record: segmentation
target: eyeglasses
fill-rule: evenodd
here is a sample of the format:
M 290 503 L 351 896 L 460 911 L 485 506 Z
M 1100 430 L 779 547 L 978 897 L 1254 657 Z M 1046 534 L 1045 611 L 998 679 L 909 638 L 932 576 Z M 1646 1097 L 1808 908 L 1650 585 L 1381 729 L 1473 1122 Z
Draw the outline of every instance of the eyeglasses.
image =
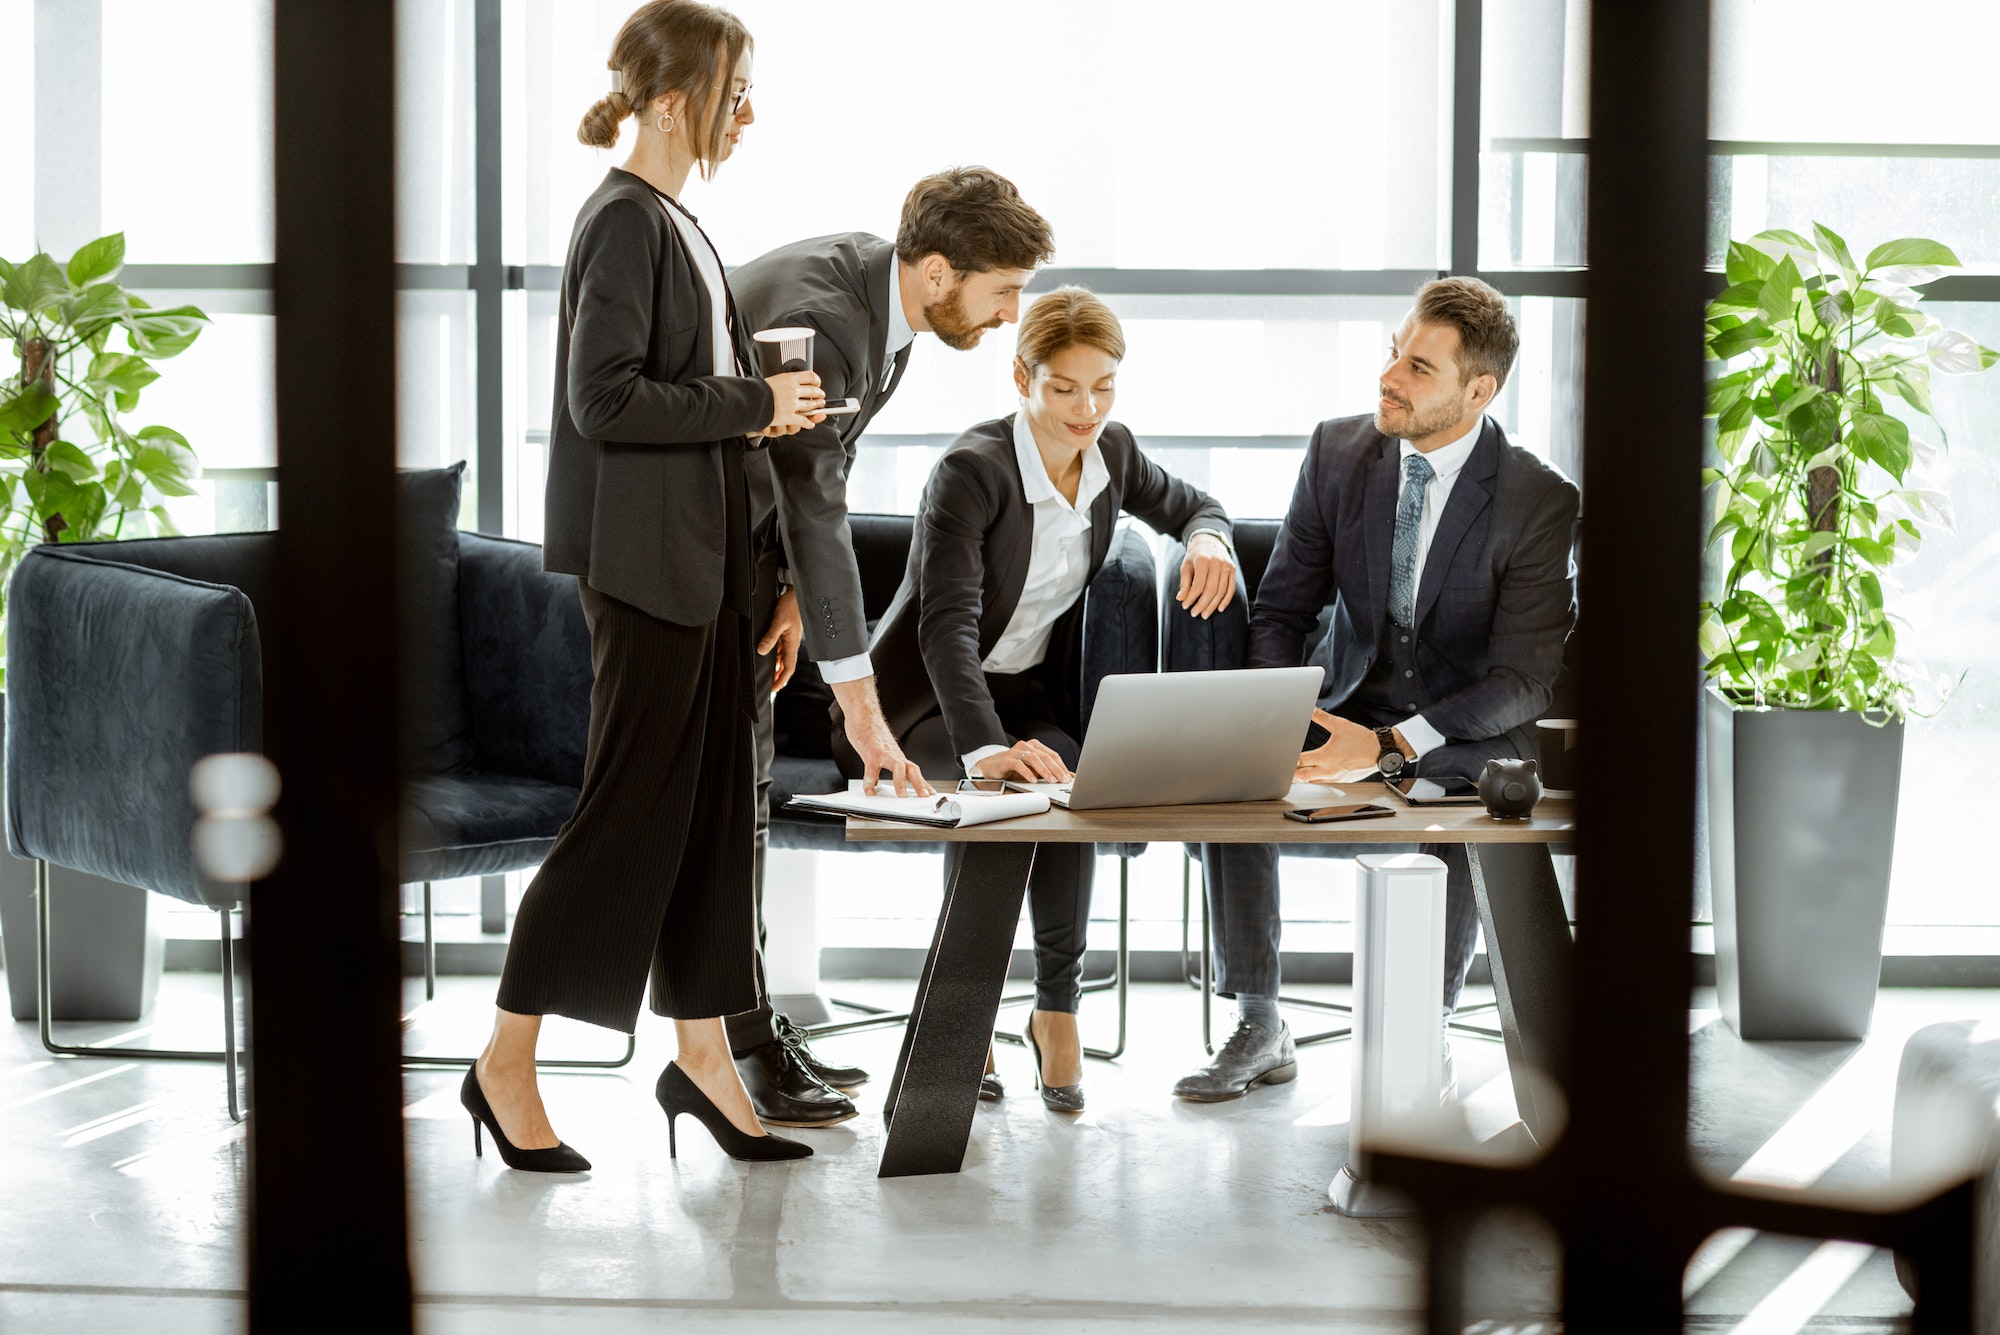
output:
M 749 101 L 752 93 L 753 85 L 746 84 L 744 88 L 735 92 L 730 105 L 730 112 L 732 116 L 738 115 Z M 720 91 L 723 86 L 711 86 Z

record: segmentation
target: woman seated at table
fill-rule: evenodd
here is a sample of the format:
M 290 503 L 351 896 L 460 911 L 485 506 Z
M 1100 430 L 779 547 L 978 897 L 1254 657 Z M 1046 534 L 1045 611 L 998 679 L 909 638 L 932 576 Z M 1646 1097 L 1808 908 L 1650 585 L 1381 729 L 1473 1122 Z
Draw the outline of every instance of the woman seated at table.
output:
M 1188 553 L 1179 573 L 1176 601 L 1203 618 L 1230 603 L 1236 579 L 1227 517 L 1219 503 L 1147 459 L 1126 427 L 1108 420 L 1125 343 L 1118 319 L 1101 299 L 1080 287 L 1063 287 L 1038 299 L 1021 321 L 1013 370 L 1022 408 L 1013 415 L 969 428 L 947 449 L 930 476 L 918 508 L 907 572 L 870 646 L 883 708 L 904 752 L 927 776 L 1058 781 L 1068 778 L 1078 758 L 1082 607 L 1086 588 L 1103 563 L 1121 511 L 1184 540 Z M 1081 1052 L 1076 1015 L 1095 860 L 1094 844 L 1039 844 L 1029 885 L 1036 958 L 1036 1001 L 1024 1037 L 1036 1061 L 1043 1102 L 1056 1111 L 1081 1111 Z M 835 752 L 850 777 L 861 770 L 836 721 Z M 963 845 L 947 845 L 947 885 Z M 999 1082 L 989 1074 L 981 1097 L 999 1098 Z

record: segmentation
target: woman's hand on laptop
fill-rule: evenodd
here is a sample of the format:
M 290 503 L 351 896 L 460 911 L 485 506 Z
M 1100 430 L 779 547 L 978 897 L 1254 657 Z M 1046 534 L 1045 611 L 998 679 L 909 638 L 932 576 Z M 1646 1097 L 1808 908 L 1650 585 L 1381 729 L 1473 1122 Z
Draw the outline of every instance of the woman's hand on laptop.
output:
M 1058 753 L 1047 746 L 1031 739 L 1022 739 L 1007 749 L 984 758 L 975 765 L 976 777 L 992 779 L 1010 779 L 1030 783 L 1063 782 L 1073 777 Z
M 1228 606 L 1233 599 L 1236 576 L 1236 568 L 1225 544 L 1212 533 L 1197 533 L 1189 545 L 1180 572 L 1180 581 L 1176 601 L 1195 617 L 1205 619 Z
M 1349 776 L 1356 770 L 1373 771 L 1380 754 L 1380 747 L 1374 731 L 1360 724 L 1334 716 L 1316 707 L 1311 719 L 1329 733 L 1328 741 L 1319 748 L 1301 754 L 1295 773 L 1296 780 L 1303 782 L 1339 782 L 1344 774 Z

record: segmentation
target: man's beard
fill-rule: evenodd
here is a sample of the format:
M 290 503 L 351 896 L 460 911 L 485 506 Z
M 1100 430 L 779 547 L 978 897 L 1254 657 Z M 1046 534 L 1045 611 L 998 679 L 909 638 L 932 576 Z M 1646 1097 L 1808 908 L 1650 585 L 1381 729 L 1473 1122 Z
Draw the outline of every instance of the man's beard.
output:
M 1378 408 L 1375 420 L 1376 429 L 1385 435 L 1408 440 L 1423 439 L 1456 424 L 1463 412 L 1460 407 L 1447 403 L 1421 415 L 1409 407 L 1401 407 L 1392 415 Z
M 977 346 L 986 330 L 999 327 L 1001 320 L 997 317 L 985 325 L 973 324 L 963 307 L 962 286 L 955 288 L 939 301 L 925 309 L 925 317 L 936 337 L 949 348 L 961 351 L 970 350 Z

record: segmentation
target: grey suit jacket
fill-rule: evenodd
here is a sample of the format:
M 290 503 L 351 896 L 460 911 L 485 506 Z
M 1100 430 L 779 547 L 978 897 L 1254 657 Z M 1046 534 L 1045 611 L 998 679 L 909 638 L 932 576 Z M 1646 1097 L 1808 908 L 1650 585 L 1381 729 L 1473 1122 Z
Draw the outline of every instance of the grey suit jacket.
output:
M 1510 442 L 1489 418 L 1451 491 L 1424 562 L 1416 603 L 1416 662 L 1429 703 L 1421 713 L 1451 743 L 1482 741 L 1527 728 L 1548 705 L 1575 614 L 1575 573 L 1571 557 L 1581 500 L 1577 488 L 1557 470 Z M 1379 650 L 1379 633 L 1385 619 L 1400 472 L 1399 445 L 1365 416 L 1325 421 L 1315 429 L 1251 617 L 1250 663 L 1254 666 L 1295 666 L 1304 661 L 1307 637 L 1330 598 L 1335 598 L 1325 701 L 1336 714 L 1364 679 Z
M 1033 541 L 1033 510 L 1025 495 L 1013 439 L 1014 415 L 975 426 L 960 436 L 938 461 L 919 503 L 905 577 L 878 627 L 872 649 L 884 715 L 898 737 L 941 708 L 955 753 L 963 754 L 983 746 L 1012 744 L 1000 723 L 981 667 L 1014 615 L 1027 577 Z M 1198 527 L 1231 532 L 1225 511 L 1212 497 L 1174 477 L 1144 455 L 1126 426 L 1111 421 L 1099 438 L 1109 483 L 1091 506 L 1089 577 L 1094 578 L 1104 562 L 1119 513 L 1128 511 L 1158 531 L 1188 540 Z M 1047 665 L 1056 695 L 1068 696 L 1079 666 L 1073 625 L 1081 600 L 1051 637 Z M 1069 698 L 1066 725 L 1074 728 L 1075 701 Z
M 698 626 L 713 620 L 727 593 L 731 607 L 747 614 L 749 569 L 743 465 L 747 434 L 762 430 L 774 417 L 773 396 L 761 379 L 714 375 L 711 305 L 704 285 L 653 189 L 637 177 L 615 168 L 579 210 L 563 272 L 545 511 L 544 568 L 580 576 L 600 591 L 666 621 Z M 741 318 L 736 320 L 739 357 L 749 357 Z M 730 507 L 736 510 L 736 551 L 730 542 Z
M 862 232 L 812 238 L 778 248 L 734 270 L 730 283 L 750 331 L 798 324 L 816 329 L 813 365 L 830 401 L 852 396 L 861 402 L 858 414 L 829 418 L 818 427 L 776 440 L 748 461 L 753 526 L 761 528 L 775 510 L 798 595 L 807 652 L 819 661 L 849 657 L 865 650 L 866 625 L 859 573 L 849 528 L 845 489 L 861 434 L 899 381 L 910 355 L 907 345 L 892 360 L 885 357 L 894 271 L 892 243 Z

